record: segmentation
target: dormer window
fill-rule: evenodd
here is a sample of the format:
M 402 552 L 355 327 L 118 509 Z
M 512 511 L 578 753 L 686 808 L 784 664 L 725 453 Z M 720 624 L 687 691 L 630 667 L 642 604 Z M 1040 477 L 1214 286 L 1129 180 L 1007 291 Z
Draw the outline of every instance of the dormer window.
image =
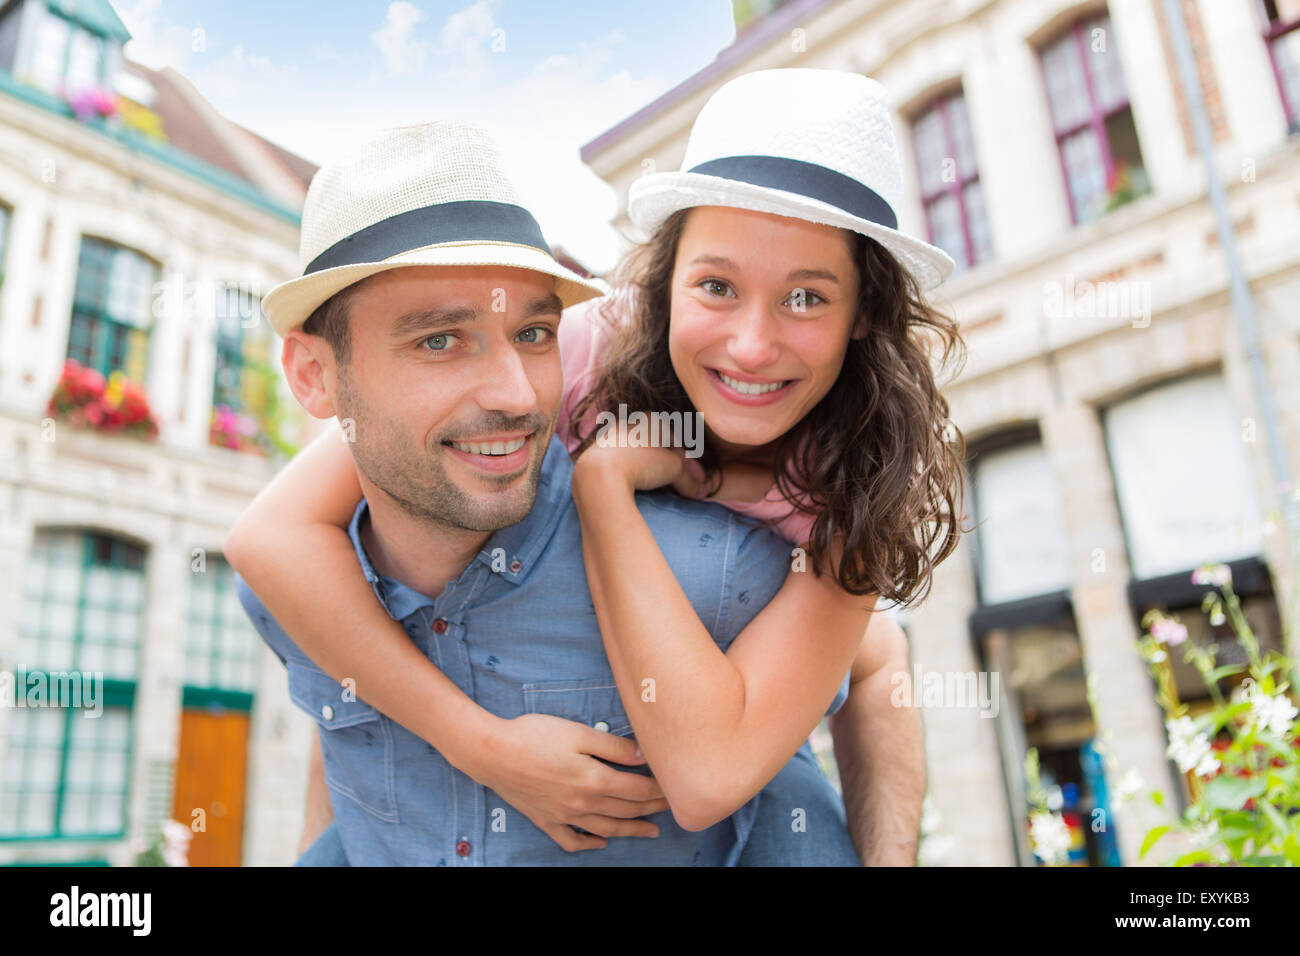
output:
M 15 11 L 19 19 L 19 37 L 17 59 L 13 65 L 13 72 L 18 78 L 50 93 L 67 97 L 92 88 L 111 87 L 121 59 L 121 46 L 130 36 L 107 0 L 28 0 Z

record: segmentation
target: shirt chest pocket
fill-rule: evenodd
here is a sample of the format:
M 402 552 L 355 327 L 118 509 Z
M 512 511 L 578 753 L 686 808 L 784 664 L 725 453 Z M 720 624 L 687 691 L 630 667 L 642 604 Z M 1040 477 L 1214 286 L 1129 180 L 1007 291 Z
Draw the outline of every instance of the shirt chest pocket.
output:
M 328 675 L 312 666 L 290 660 L 287 665 L 289 691 L 292 701 L 314 719 L 319 726 L 325 778 L 330 791 L 350 800 L 383 821 L 395 823 L 398 819 L 394 787 L 393 733 L 390 721 Z
M 632 736 L 632 728 L 614 680 L 611 676 L 603 678 L 530 682 L 523 684 L 524 712 L 550 715 L 581 723 L 598 730 L 618 736 Z

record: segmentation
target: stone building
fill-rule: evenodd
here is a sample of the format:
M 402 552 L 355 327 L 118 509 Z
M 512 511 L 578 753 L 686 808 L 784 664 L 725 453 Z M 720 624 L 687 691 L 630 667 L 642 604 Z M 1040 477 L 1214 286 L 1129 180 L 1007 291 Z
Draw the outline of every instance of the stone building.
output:
M 929 790 L 954 864 L 1033 865 L 1026 827 L 1025 755 L 1036 747 L 1044 781 L 1079 818 L 1090 863 L 1135 863 L 1153 808 L 1116 799 L 1130 768 L 1150 787 L 1187 798 L 1166 744 L 1150 676 L 1134 648 L 1146 608 L 1179 612 L 1195 638 L 1218 637 L 1225 660 L 1241 654 L 1228 629 L 1206 623 L 1190 573 L 1203 562 L 1228 563 L 1252 625 L 1267 645 L 1277 646 L 1292 574 L 1288 541 L 1228 290 L 1228 279 L 1160 0 L 793 0 L 737 3 L 738 36 L 715 61 L 582 148 L 583 160 L 620 195 L 619 229 L 636 240 L 625 212 L 630 182 L 647 172 L 678 169 L 692 122 L 711 93 L 736 75 L 765 68 L 812 67 L 860 71 L 887 89 L 908 187 L 900 227 L 945 248 L 959 267 L 932 299 L 957 319 L 970 350 L 965 370 L 945 392 L 968 445 L 968 515 L 978 528 L 939 570 L 930 600 L 902 619 L 912 646 L 914 683 L 936 675 L 956 689 L 977 676 L 1000 678 L 997 708 L 955 706 L 951 691 L 924 711 Z M 1277 400 L 1292 474 L 1300 470 L 1300 116 L 1300 4 L 1290 0 L 1180 0 L 1258 321 L 1269 387 Z M 1195 712 L 1208 702 L 1194 671 L 1177 663 L 1178 688 Z
M 257 305 L 266 289 L 297 272 L 299 212 L 314 166 L 221 117 L 181 75 L 134 65 L 121 55 L 128 33 L 105 0 L 11 0 L 0 5 L 0 674 L 0 862 L 130 863 L 135 840 L 149 841 L 169 816 L 192 827 L 191 863 L 283 863 L 294 859 L 311 723 L 288 702 L 282 669 L 246 622 L 221 552 L 225 531 L 274 470 L 276 456 L 313 433 L 281 380 L 277 344 Z M 155 440 L 108 429 L 114 392 L 142 395 L 159 430 Z M 106 393 L 70 416 L 48 410 L 69 358 L 79 364 L 80 389 Z M 85 686 L 50 684 L 40 693 L 44 674 L 68 674 Z

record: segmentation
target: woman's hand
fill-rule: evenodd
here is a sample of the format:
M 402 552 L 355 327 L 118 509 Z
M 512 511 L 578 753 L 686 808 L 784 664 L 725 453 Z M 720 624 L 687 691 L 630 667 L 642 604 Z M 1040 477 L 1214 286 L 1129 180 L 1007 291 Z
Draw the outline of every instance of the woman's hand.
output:
M 658 826 L 639 817 L 670 809 L 660 786 L 654 777 L 616 770 L 594 758 L 635 766 L 645 763 L 645 757 L 637 757 L 635 740 L 606 733 L 576 722 L 545 714 L 528 714 L 500 722 L 473 767 L 463 768 L 472 778 L 496 792 L 568 852 L 606 847 L 606 837 L 658 837 Z M 573 831 L 575 826 L 587 831 L 591 836 Z
M 573 481 L 575 485 L 580 481 L 594 481 L 626 487 L 629 493 L 670 486 L 687 497 L 703 497 L 706 492 L 703 481 L 703 470 L 686 458 L 683 449 L 656 447 L 636 447 L 600 446 L 593 444 L 575 462 Z
M 774 483 L 770 467 L 750 462 L 728 462 L 718 473 L 707 475 L 696 459 L 686 457 L 683 449 L 646 447 L 603 447 L 592 445 L 580 457 L 575 465 L 574 481 L 614 482 L 627 488 L 630 492 L 670 486 L 687 498 L 745 502 L 758 502 L 768 494 Z

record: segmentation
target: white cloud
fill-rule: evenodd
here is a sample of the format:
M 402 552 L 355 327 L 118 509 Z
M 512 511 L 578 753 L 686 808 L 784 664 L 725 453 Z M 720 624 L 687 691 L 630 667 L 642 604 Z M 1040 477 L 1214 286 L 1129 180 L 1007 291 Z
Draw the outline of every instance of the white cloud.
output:
M 492 10 L 500 5 L 499 0 L 479 0 L 469 6 L 451 15 L 443 26 L 440 36 L 442 53 L 454 61 L 469 64 L 481 63 L 485 47 L 493 38 L 496 30 Z M 504 31 L 495 34 L 504 40 Z
M 282 93 L 297 83 L 297 64 L 277 65 L 267 56 L 249 52 L 241 45 L 235 45 L 226 56 L 199 62 L 196 69 L 191 72 L 191 78 L 199 92 L 216 105 L 237 99 L 262 95 L 269 89 Z
M 389 73 L 393 75 L 408 75 L 422 72 L 429 44 L 413 38 L 416 25 L 424 20 L 424 14 L 413 4 L 404 0 L 399 0 L 388 5 L 383 26 L 370 35 L 372 42 L 380 49 Z
M 125 48 L 125 55 L 130 59 L 155 69 L 169 66 L 183 73 L 189 65 L 196 45 L 202 46 L 205 41 L 200 24 L 188 26 L 167 22 L 161 14 L 162 0 L 140 0 L 132 5 L 120 3 L 114 6 L 132 36 Z

